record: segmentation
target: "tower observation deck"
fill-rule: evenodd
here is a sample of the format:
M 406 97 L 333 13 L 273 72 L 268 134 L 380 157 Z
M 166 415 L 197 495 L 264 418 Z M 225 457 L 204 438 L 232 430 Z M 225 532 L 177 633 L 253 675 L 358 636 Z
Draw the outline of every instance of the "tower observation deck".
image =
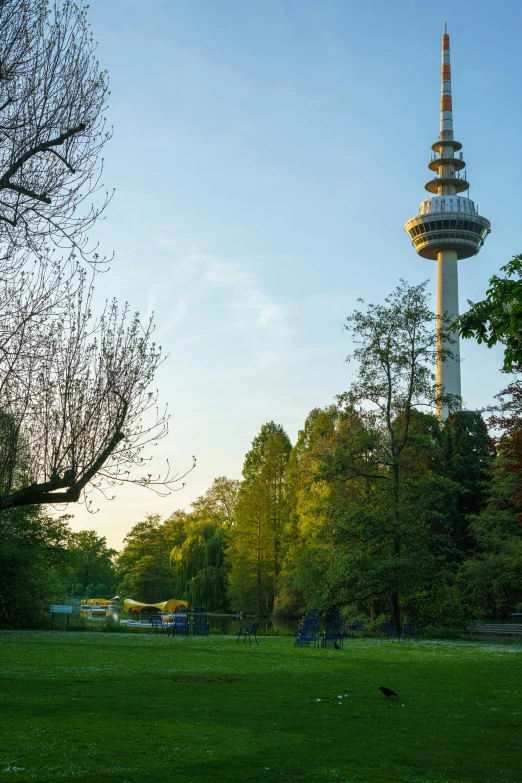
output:
M 433 154 L 427 167 L 435 174 L 425 185 L 425 189 L 432 195 L 421 203 L 418 215 L 405 224 L 405 228 L 417 253 L 424 258 L 438 261 L 438 277 L 437 313 L 439 326 L 445 313 L 452 322 L 458 315 L 458 276 L 457 261 L 476 255 L 481 248 L 490 229 L 490 222 L 478 214 L 478 209 L 472 200 L 464 195 L 470 186 L 464 171 L 465 165 L 461 152 L 462 144 L 454 139 L 452 102 L 449 35 L 445 32 L 442 38 L 442 58 L 440 124 L 439 140 L 432 145 Z M 454 336 L 455 341 L 442 346 L 452 351 L 453 357 L 438 361 L 436 371 L 437 382 L 444 393 L 461 396 L 460 359 L 458 336 Z M 439 406 L 438 412 L 439 418 L 446 418 L 448 414 L 447 406 Z

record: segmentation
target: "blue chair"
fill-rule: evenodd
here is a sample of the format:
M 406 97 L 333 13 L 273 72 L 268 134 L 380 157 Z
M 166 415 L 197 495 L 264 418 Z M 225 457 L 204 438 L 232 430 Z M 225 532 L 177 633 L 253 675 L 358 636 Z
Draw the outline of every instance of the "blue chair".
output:
M 247 637 L 250 645 L 252 636 L 255 640 L 257 646 L 258 645 L 257 636 L 257 630 L 259 626 L 259 622 L 253 622 L 250 626 L 244 625 L 240 626 L 240 629 L 238 634 L 237 645 L 241 636 L 245 637 L 244 638 L 244 645 L 246 642 Z
M 328 641 L 335 643 L 340 643 L 341 650 L 344 645 L 344 622 L 341 614 L 336 612 L 326 614 L 326 630 L 323 634 L 322 641 L 322 647 L 326 649 Z
M 381 625 L 381 641 L 386 633 L 389 642 L 391 636 L 392 642 L 394 637 L 398 633 L 398 629 L 388 622 L 382 622 Z
M 185 607 L 183 609 L 175 611 L 173 621 L 171 627 L 173 635 L 178 634 L 188 636 L 189 634 L 189 630 L 188 611 Z
M 362 632 L 363 639 L 365 639 L 365 623 L 361 621 L 355 621 L 349 626 L 350 634 L 350 638 L 353 638 L 354 634 L 358 632 Z
M 414 624 L 410 623 L 405 623 L 402 627 L 402 632 L 399 641 L 401 638 L 404 642 L 408 637 L 413 637 L 418 642 L 418 629 Z
M 298 627 L 294 633 L 295 636 L 297 636 L 301 630 L 305 621 L 308 620 L 314 620 L 319 622 L 319 608 L 311 608 L 307 609 L 305 615 L 301 620 Z M 297 646 L 297 637 L 295 644 Z
M 306 618 L 302 618 L 300 621 L 298 626 L 294 633 L 295 639 L 294 646 L 297 646 L 297 642 L 299 633 L 302 631 Z
M 209 635 L 209 624 L 207 621 L 207 611 L 205 607 L 195 607 L 193 611 L 194 611 L 193 627 L 193 635 Z
M 308 646 L 313 643 L 316 646 L 318 631 L 318 619 L 305 619 L 297 631 L 297 637 L 295 642 L 295 646 L 301 647 L 306 644 Z
M 151 634 L 153 629 L 157 635 L 159 629 L 161 633 L 169 630 L 168 625 L 164 624 L 161 615 L 151 615 Z

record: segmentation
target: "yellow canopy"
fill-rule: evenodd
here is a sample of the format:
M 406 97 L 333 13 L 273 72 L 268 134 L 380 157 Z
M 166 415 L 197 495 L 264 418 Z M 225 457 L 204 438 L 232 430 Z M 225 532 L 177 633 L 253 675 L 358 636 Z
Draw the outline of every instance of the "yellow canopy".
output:
M 149 604 L 138 602 L 131 599 L 124 599 L 123 606 L 124 611 L 131 613 L 140 613 L 145 608 L 157 608 L 163 613 L 171 613 L 175 611 L 177 607 L 188 607 L 188 602 L 183 600 L 173 599 L 159 603 Z
M 95 605 L 97 604 L 101 606 L 105 606 L 109 603 L 107 599 L 101 598 L 90 598 L 92 599 L 88 599 L 86 603 L 91 605 Z

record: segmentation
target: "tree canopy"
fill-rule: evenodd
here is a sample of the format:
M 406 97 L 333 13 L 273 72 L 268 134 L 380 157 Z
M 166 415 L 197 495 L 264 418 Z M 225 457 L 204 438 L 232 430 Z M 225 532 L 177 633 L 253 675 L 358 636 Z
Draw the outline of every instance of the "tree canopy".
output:
M 469 302 L 471 308 L 457 320 L 455 327 L 463 338 L 475 338 L 478 343 L 484 343 L 490 348 L 498 343 L 504 344 L 504 357 L 503 368 L 506 373 L 522 369 L 522 255 L 516 255 L 500 269 L 507 274 L 503 278 L 495 275 L 490 279 L 485 299 L 475 303 Z

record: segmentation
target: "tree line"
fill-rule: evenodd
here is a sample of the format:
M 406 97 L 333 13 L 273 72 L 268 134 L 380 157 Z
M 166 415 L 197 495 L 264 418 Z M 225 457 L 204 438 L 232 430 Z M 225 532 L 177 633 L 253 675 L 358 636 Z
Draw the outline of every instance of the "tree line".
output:
M 125 305 L 95 303 L 93 281 L 108 262 L 89 241 L 89 230 L 103 214 L 111 196 L 101 185 L 103 148 L 111 136 L 105 118 L 109 97 L 107 73 L 99 66 L 85 6 L 67 1 L 5 0 L 0 4 L 0 431 L 0 624 L 9 626 L 39 624 L 50 601 L 105 589 L 149 602 L 175 596 L 216 609 L 259 614 L 299 614 L 307 604 L 390 617 L 396 625 L 406 618 L 419 623 L 458 622 L 470 616 L 502 616 L 522 606 L 521 585 L 522 443 L 522 256 L 516 256 L 491 279 L 486 295 L 453 325 L 435 318 L 428 305 L 426 286 L 401 283 L 383 304 L 362 304 L 347 320 L 356 379 L 329 407 L 312 410 L 293 445 L 282 426 L 271 421 L 262 427 L 244 461 L 242 481 L 219 477 L 189 512 L 177 511 L 164 521 L 152 514 L 132 528 L 119 555 L 91 530 L 73 534 L 67 518 L 45 509 L 78 502 L 91 503 L 95 491 L 110 494 L 130 481 L 163 494 L 177 488 L 184 475 L 148 473 L 147 446 L 168 432 L 168 416 L 151 384 L 163 357 L 153 338 L 153 321 L 144 322 Z M 450 355 L 451 333 L 504 347 L 504 371 L 512 376 L 487 423 L 480 413 L 461 411 L 461 404 L 435 385 L 434 362 Z M 439 405 L 452 412 L 443 424 L 432 414 Z
M 440 343 L 424 284 L 412 286 L 402 282 L 382 305 L 364 304 L 347 319 L 356 370 L 353 384 L 328 407 L 311 410 L 293 445 L 283 427 L 273 422 L 264 423 L 245 457 L 241 481 L 220 476 L 188 511 L 177 510 L 165 520 L 152 513 L 131 528 L 119 553 L 107 547 L 105 539 L 90 531 L 71 533 L 67 516 L 53 518 L 40 506 L 8 509 L 0 514 L 0 622 L 6 626 L 38 622 L 38 607 L 60 595 L 109 592 L 151 603 L 174 597 L 205 605 L 211 611 L 238 611 L 259 616 L 298 616 L 310 605 L 401 623 L 407 620 L 423 625 L 461 625 L 473 617 L 503 617 L 522 608 L 522 382 L 517 374 L 499 397 L 495 412 L 486 423 L 481 412 L 461 410 L 459 400 L 444 399 L 451 412 L 443 422 L 433 413 L 442 398 L 432 373 Z
M 177 512 L 164 522 L 152 517 L 131 529 L 118 562 L 125 572 L 124 584 L 150 601 L 169 588 L 186 598 L 215 610 L 239 610 L 260 616 L 278 613 L 288 616 L 300 615 L 306 606 L 350 610 L 373 618 L 386 617 L 397 625 L 406 619 L 422 625 L 438 624 L 459 625 L 474 617 L 503 617 L 522 608 L 522 383 L 517 376 L 499 396 L 497 410 L 486 423 L 481 412 L 460 410 L 460 400 L 449 398 L 436 386 L 433 369 L 440 345 L 434 314 L 429 309 L 425 283 L 413 287 L 403 282 L 382 305 L 364 305 L 347 319 L 358 375 L 348 392 L 339 395 L 335 405 L 311 410 L 293 446 L 283 427 L 270 421 L 262 427 L 245 458 L 241 483 L 220 477 L 190 513 Z M 450 415 L 442 422 L 432 412 L 442 401 L 450 407 Z M 228 487 L 228 509 L 215 500 L 218 488 Z

